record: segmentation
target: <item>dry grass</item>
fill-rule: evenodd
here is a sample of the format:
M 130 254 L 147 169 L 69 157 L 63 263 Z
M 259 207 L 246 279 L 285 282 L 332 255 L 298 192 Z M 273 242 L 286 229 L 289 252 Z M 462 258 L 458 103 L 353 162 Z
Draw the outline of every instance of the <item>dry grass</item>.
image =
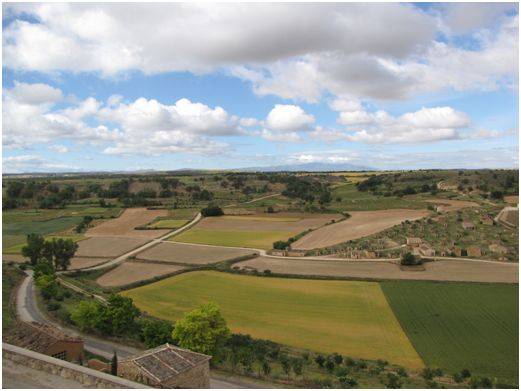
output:
M 291 248 L 307 250 L 326 247 L 351 240 L 374 234 L 389 228 L 406 220 L 415 220 L 427 216 L 430 212 L 423 210 L 393 209 L 386 210 L 355 212 L 351 212 L 351 217 L 344 221 L 326 226 L 312 232 L 304 236 L 293 244 Z
M 443 199 L 427 199 L 426 202 L 427 202 L 442 206 L 438 210 L 444 212 L 449 212 L 458 210 L 464 208 L 471 207 L 475 207 L 480 206 L 476 202 L 468 201 L 457 200 Z
M 122 286 L 141 281 L 146 280 L 163 275 L 170 274 L 184 269 L 182 266 L 136 262 L 125 262 L 99 277 L 96 281 L 99 285 L 106 287 L 113 287 Z
M 158 217 L 164 217 L 168 216 L 168 210 L 149 210 L 145 208 L 128 208 L 118 218 L 107 220 L 87 231 L 86 236 L 92 237 L 107 236 L 133 237 L 140 238 L 155 238 L 165 234 L 170 230 L 135 230 L 135 227 L 144 226 L 153 220 Z
M 301 275 L 385 279 L 457 281 L 518 283 L 518 263 L 490 263 L 470 261 L 459 261 L 453 260 L 430 262 L 424 264 L 426 271 L 401 270 L 398 264 L 384 261 L 346 261 L 324 260 L 302 260 L 261 257 L 234 264 L 242 269 L 248 268 L 260 271 L 269 270 L 273 273 Z
M 165 242 L 139 253 L 135 258 L 146 261 L 156 261 L 186 264 L 198 265 L 214 263 L 247 255 L 254 251 L 230 248 L 225 248 L 177 243 L 169 243 Z
M 142 238 L 109 237 L 93 237 L 79 242 L 79 247 L 76 253 L 77 257 L 104 257 L 102 258 L 116 257 L 132 250 L 146 243 L 149 240 Z

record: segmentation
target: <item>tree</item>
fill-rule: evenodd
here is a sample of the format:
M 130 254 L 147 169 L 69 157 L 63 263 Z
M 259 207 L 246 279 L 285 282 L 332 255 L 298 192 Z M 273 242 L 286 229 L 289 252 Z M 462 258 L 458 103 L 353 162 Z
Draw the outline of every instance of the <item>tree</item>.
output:
M 97 329 L 101 321 L 102 311 L 102 305 L 98 301 L 90 300 L 84 300 L 79 302 L 77 306 L 72 310 L 71 314 L 71 318 L 74 323 L 83 331 L 93 331 Z
M 286 355 L 282 355 L 284 356 L 280 357 L 280 361 L 283 371 L 288 377 L 291 369 L 291 364 L 289 359 Z
M 35 267 L 33 268 L 34 272 L 34 279 L 36 279 L 41 276 L 44 275 L 54 275 L 55 271 L 52 262 L 46 259 L 40 259 L 37 263 Z
M 102 320 L 105 330 L 114 335 L 119 335 L 127 333 L 134 330 L 135 325 L 135 320 L 140 314 L 139 309 L 133 304 L 133 300 L 130 298 L 121 296 L 116 294 L 113 294 L 108 297 L 107 306 L 103 306 L 102 316 Z
M 204 217 L 215 216 L 219 216 L 224 215 L 224 213 L 222 209 L 218 206 L 213 205 L 209 205 L 208 207 L 202 209 L 201 211 L 201 215 Z
M 289 245 L 287 241 L 284 241 L 280 240 L 273 243 L 273 248 L 276 249 L 281 250 L 285 250 L 288 246 Z
M 118 360 L 116 351 L 114 349 L 114 354 L 111 361 L 111 374 L 115 376 L 117 376 L 118 372 Z
M 403 253 L 401 260 L 401 264 L 407 266 L 416 265 L 418 262 L 415 255 L 409 252 L 408 252 L 404 254 Z
M 337 353 L 333 353 L 332 356 L 333 361 L 338 365 L 342 364 L 343 360 L 343 356 Z
M 56 269 L 66 270 L 70 264 L 70 260 L 74 255 L 78 248 L 78 244 L 71 239 L 64 239 L 61 238 L 57 239 L 52 239 L 52 247 L 55 265 Z
M 32 233 L 27 236 L 27 245 L 23 246 L 21 251 L 23 256 L 29 258 L 32 265 L 35 266 L 40 258 L 41 260 L 45 241 L 43 236 L 36 234 Z
M 503 198 L 503 192 L 498 190 L 493 190 L 490 195 L 492 199 L 498 200 L 502 200 Z
M 148 348 L 152 348 L 160 345 L 165 343 L 172 342 L 172 336 L 173 326 L 171 322 L 164 320 L 159 320 L 148 318 L 146 318 L 141 321 L 140 325 L 141 331 L 141 338 L 147 347 Z
M 268 376 L 270 374 L 271 370 L 271 366 L 269 365 L 268 361 L 264 360 L 263 362 L 262 360 L 262 371 L 264 375 L 264 376 Z
M 315 357 L 315 361 L 319 366 L 320 367 L 322 368 L 324 366 L 325 360 L 324 356 L 323 356 L 319 354 Z
M 347 376 L 342 376 L 338 378 L 339 383 L 342 388 L 352 388 L 356 387 L 358 383 L 357 380 L 351 377 L 346 375 Z
M 35 280 L 36 285 L 41 291 L 42 295 L 45 299 L 49 299 L 57 295 L 58 289 L 58 285 L 56 279 L 54 275 L 42 275 Z
M 302 359 L 298 358 L 294 358 L 291 362 L 291 365 L 294 373 L 298 376 L 302 375 L 303 371 L 304 364 Z
M 335 363 L 332 360 L 328 359 L 325 364 L 325 367 L 328 372 L 332 373 L 335 367 Z
M 403 383 L 402 382 L 401 380 L 396 374 L 392 373 L 388 373 L 387 375 L 386 388 L 394 389 L 401 388 Z
M 202 305 L 198 308 L 186 314 L 181 320 L 177 321 L 172 334 L 173 339 L 177 342 L 179 346 L 204 354 L 215 355 L 230 336 L 230 331 L 227 326 L 224 318 L 223 318 L 217 305 L 213 303 L 207 303 Z

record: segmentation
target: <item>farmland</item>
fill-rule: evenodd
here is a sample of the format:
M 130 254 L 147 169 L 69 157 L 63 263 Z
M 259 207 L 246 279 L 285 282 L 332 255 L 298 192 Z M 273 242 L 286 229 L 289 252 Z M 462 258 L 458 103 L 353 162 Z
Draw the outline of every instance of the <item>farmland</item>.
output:
M 373 234 L 398 224 L 406 220 L 412 220 L 419 219 L 428 215 L 428 212 L 424 210 L 411 210 L 396 209 L 392 210 L 387 210 L 367 212 L 352 212 L 351 217 L 346 220 L 320 228 L 306 235 L 294 243 L 292 247 L 296 249 L 301 249 L 308 250 L 316 248 L 326 247 Z
M 96 283 L 104 287 L 114 287 L 126 285 L 136 282 L 145 280 L 183 270 L 183 266 L 161 264 L 134 262 L 125 262 L 99 277 L 96 281 Z
M 246 256 L 254 253 L 253 251 L 221 247 L 216 247 L 178 243 L 163 242 L 144 251 L 136 255 L 137 259 L 145 261 L 156 261 L 167 263 L 171 263 L 193 265 L 200 265 L 219 262 L 230 259 Z
M 490 282 L 518 283 L 518 273 L 519 269 L 517 263 L 505 263 L 500 265 L 489 263 L 460 260 L 452 260 L 431 262 L 425 263 L 423 271 L 402 270 L 399 265 L 391 262 L 381 261 L 357 261 L 327 260 L 286 259 L 278 258 L 258 257 L 234 264 L 234 266 L 246 270 L 256 270 L 261 273 L 267 270 L 279 274 L 340 277 L 363 279 L 377 279 L 420 280 L 453 281 Z
M 451 373 L 465 368 L 477 375 L 496 377 L 500 382 L 514 385 L 518 383 L 518 285 L 490 285 L 418 282 L 382 282 L 382 288 L 394 312 L 414 346 L 428 366 L 443 368 Z
M 194 243 L 238 247 L 248 247 L 264 249 L 270 249 L 274 241 L 285 240 L 310 228 L 317 228 L 334 220 L 338 220 L 343 216 L 336 214 L 322 214 L 282 213 L 275 216 L 268 214 L 260 214 L 241 216 L 227 216 L 206 218 L 195 227 L 171 239 L 176 242 Z
M 219 304 L 223 315 L 234 332 L 248 333 L 255 337 L 268 339 L 293 346 L 321 352 L 337 352 L 359 358 L 382 359 L 411 368 L 418 369 L 424 365 L 405 336 L 388 305 L 378 284 L 369 282 L 323 281 L 251 277 L 208 271 L 186 273 L 151 284 L 124 292 L 125 296 L 131 297 L 140 308 L 155 316 L 175 320 L 198 305 L 211 300 Z
M 88 257 L 116 257 L 122 254 L 130 251 L 146 243 L 147 239 L 131 237 L 127 238 L 123 237 L 92 237 L 79 242 L 79 247 L 76 253 L 77 256 Z

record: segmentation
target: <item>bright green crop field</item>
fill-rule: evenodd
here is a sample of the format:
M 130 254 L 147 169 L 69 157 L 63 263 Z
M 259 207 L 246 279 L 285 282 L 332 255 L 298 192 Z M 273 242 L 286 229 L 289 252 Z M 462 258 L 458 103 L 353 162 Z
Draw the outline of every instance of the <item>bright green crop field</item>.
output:
M 266 249 L 271 249 L 274 242 L 280 240 L 285 240 L 292 236 L 293 232 L 283 231 L 250 231 L 220 230 L 193 228 L 171 238 L 171 240 L 177 242 L 203 244 L 237 247 L 242 247 Z
M 381 283 L 383 290 L 389 301 L 391 306 L 414 346 L 427 365 L 433 368 L 439 367 L 452 373 L 467 368 L 472 374 L 497 378 L 499 382 L 515 385 L 518 383 L 518 289 L 517 285 L 390 281 Z
M 232 331 L 238 332 L 304 349 L 327 353 L 337 352 L 354 358 L 381 359 L 413 369 L 423 368 L 423 363 L 404 333 L 389 306 L 378 283 L 353 281 L 325 281 L 298 279 L 268 278 L 231 274 L 212 271 L 186 273 L 151 284 L 123 292 L 124 296 L 131 297 L 139 308 L 157 317 L 173 320 L 179 319 L 183 314 L 208 301 L 217 302 Z

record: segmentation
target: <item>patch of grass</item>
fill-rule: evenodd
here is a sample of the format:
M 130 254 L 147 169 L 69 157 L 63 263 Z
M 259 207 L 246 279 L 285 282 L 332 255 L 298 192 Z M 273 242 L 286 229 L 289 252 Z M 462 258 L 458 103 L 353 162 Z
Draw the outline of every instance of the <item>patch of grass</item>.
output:
M 488 376 L 512 384 L 518 384 L 518 285 L 412 282 L 396 282 L 382 282 L 382 287 L 395 313 L 413 344 L 428 366 L 434 368 L 439 367 L 451 373 L 467 368 L 473 375 Z
M 186 312 L 205 302 L 213 301 L 218 304 L 232 331 L 249 334 L 257 338 L 267 339 L 294 347 L 327 353 L 336 352 L 354 357 L 370 359 L 384 359 L 394 363 L 417 369 L 423 367 L 423 363 L 402 330 L 377 283 L 348 281 L 325 281 L 298 279 L 268 278 L 230 274 L 211 271 L 199 271 L 186 273 L 151 284 L 123 292 L 125 296 L 131 297 L 138 307 L 154 316 L 172 320 L 178 319 Z
M 15 316 L 14 312 L 10 306 L 10 299 L 13 292 L 14 287 L 24 278 L 24 274 L 21 270 L 14 266 L 3 264 L 2 267 L 2 328 L 3 332 L 7 331 L 15 321 Z
M 244 216 L 236 215 L 238 216 L 232 215 L 228 215 L 230 216 L 223 216 L 222 219 L 245 221 L 243 220 L 252 221 L 256 221 L 279 222 L 296 222 L 301 220 L 301 218 L 295 217 L 270 217 L 256 216 L 252 216 L 248 215 Z
M 214 230 L 193 228 L 172 238 L 171 240 L 177 242 L 216 245 L 235 247 L 242 247 L 266 249 L 272 248 L 273 242 L 280 240 L 285 240 L 293 234 L 291 232 L 277 231 L 256 231 L 252 232 L 248 231 L 228 230 Z
M 29 220 L 4 224 L 3 231 L 3 235 L 26 235 L 32 233 L 46 235 L 54 232 L 58 232 L 66 230 L 78 224 L 83 219 L 78 216 L 76 217 L 66 217 L 53 219 L 46 221 L 35 221 Z
M 26 244 L 26 236 L 21 236 L 21 242 L 3 249 L 3 253 L 8 254 L 20 254 L 22 249 Z M 81 234 L 75 235 L 55 235 L 51 234 L 44 237 L 48 240 L 61 238 L 66 239 L 71 239 L 75 242 L 85 239 L 85 236 Z
M 174 229 L 179 228 L 185 225 L 190 220 L 166 219 L 160 219 L 147 226 L 151 228 L 164 229 Z

